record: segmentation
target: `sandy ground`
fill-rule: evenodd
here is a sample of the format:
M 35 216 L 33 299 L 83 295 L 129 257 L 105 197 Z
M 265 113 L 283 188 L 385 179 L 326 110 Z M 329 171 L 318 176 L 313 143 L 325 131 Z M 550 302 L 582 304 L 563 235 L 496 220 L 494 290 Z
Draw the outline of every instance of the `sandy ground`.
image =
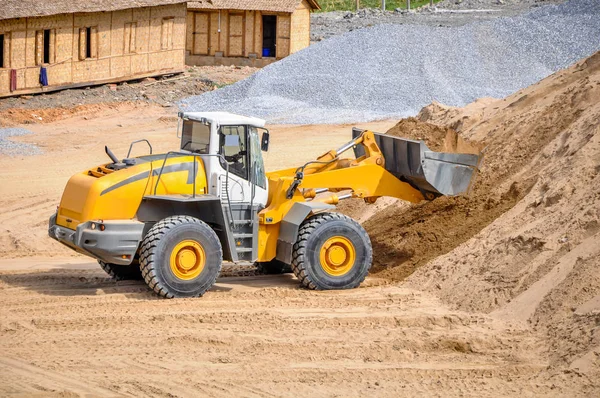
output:
M 42 147 L 43 155 L 0 158 L 1 177 L 0 192 L 0 336 L 0 395 L 132 396 L 297 396 L 299 391 L 311 396 L 459 395 L 464 394 L 488 395 L 553 392 L 551 384 L 535 382 L 536 374 L 547 364 L 538 349 L 540 337 L 530 332 L 525 324 L 502 321 L 480 314 L 452 311 L 431 295 L 407 289 L 371 277 L 362 289 L 340 292 L 312 292 L 299 289 L 292 275 L 220 279 L 215 287 L 201 300 L 157 300 L 142 282 L 112 282 L 91 259 L 72 253 L 46 236 L 47 218 L 54 211 L 69 175 L 106 160 L 102 145 L 108 144 L 114 152 L 124 157 L 130 141 L 148 137 L 157 153 L 177 146 L 174 117 L 164 108 L 145 105 L 125 104 L 45 124 L 26 126 L 37 134 L 15 138 Z M 270 126 L 272 133 L 271 151 L 266 156 L 267 169 L 289 167 L 348 141 L 351 126 Z M 385 121 L 359 126 L 385 132 L 396 121 Z
M 547 365 L 538 354 L 538 339 L 523 325 L 499 321 L 488 316 L 449 310 L 428 294 L 370 280 L 364 288 L 349 291 L 313 292 L 300 289 L 291 275 L 220 279 L 214 288 L 201 299 L 181 300 L 160 300 L 151 295 L 143 282 L 112 282 L 99 268 L 89 269 L 92 263 L 71 265 L 67 268 L 30 271 L 7 271 L 5 261 L 0 277 L 0 395 L 43 396 L 253 396 L 336 396 L 437 396 L 547 394 L 553 392 L 552 385 L 536 382 L 535 375 Z

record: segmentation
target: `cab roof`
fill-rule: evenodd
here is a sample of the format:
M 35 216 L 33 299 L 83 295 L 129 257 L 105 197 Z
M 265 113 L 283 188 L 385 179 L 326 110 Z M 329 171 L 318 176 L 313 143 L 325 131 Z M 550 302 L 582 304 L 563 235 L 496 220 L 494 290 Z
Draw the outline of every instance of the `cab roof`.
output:
M 184 112 L 182 117 L 197 121 L 202 121 L 203 118 L 211 124 L 215 123 L 219 125 L 247 125 L 259 128 L 263 128 L 265 125 L 265 120 L 253 117 L 249 117 L 226 112 Z

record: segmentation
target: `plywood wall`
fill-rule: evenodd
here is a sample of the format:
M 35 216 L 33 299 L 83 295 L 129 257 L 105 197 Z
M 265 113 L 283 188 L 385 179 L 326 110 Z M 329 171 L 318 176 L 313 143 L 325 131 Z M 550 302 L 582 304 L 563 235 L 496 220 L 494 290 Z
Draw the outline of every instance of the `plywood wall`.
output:
M 186 34 L 186 4 L 170 5 L 123 10 L 111 12 L 65 14 L 43 17 L 20 18 L 0 21 L 0 34 L 4 34 L 10 49 L 5 68 L 0 68 L 0 96 L 28 92 L 43 91 L 39 81 L 40 67 L 36 53 L 39 49 L 39 36 L 36 32 L 51 29 L 51 58 L 49 63 L 44 65 L 48 70 L 49 89 L 98 82 L 122 80 L 183 69 L 184 65 Z M 92 57 L 85 59 L 85 48 L 82 55 L 80 45 L 81 35 L 88 27 L 92 29 Z M 10 69 L 15 69 L 17 74 L 17 91 L 10 93 Z M 169 35 L 167 40 L 163 40 L 165 34 Z
M 21 89 L 24 85 L 25 79 L 26 53 L 26 20 L 23 18 L 19 19 L 14 19 L 1 22 L 0 28 L 0 32 L 5 35 L 5 48 L 10 47 L 10 54 L 5 54 L 5 68 L 0 69 L 0 94 L 4 92 L 9 92 L 10 84 L 10 69 L 17 69 L 17 80 Z
M 245 55 L 244 38 L 246 19 L 245 13 L 234 12 L 230 12 L 228 16 L 228 28 L 229 32 L 227 40 L 227 50 L 226 52 L 228 56 L 241 57 Z
M 104 13 L 91 13 L 71 14 L 71 24 L 70 36 L 72 40 L 72 44 L 69 49 L 71 52 L 70 56 L 71 60 L 70 65 L 72 71 L 72 75 L 70 81 L 73 83 L 81 83 L 89 81 L 100 80 L 111 77 L 111 63 L 118 64 L 120 59 L 116 57 L 112 59 L 111 54 L 112 44 L 112 32 L 119 30 L 119 24 L 120 20 L 118 16 L 120 12 L 106 12 Z M 80 60 L 80 28 L 86 29 L 88 27 L 97 27 L 97 58 L 93 58 Z M 114 13 L 115 20 L 113 29 L 111 21 Z M 53 82 L 52 78 L 49 75 L 49 82 Z M 35 73 L 37 72 L 34 67 L 31 71 Z M 131 16 L 131 10 L 127 10 Z M 119 41 L 123 40 L 121 35 Z
M 209 42 L 210 40 L 209 55 L 213 56 L 220 51 L 220 38 L 221 32 L 220 28 L 221 24 L 221 16 L 217 13 L 210 13 L 210 27 Z
M 281 15 L 281 14 L 277 16 L 277 21 L 276 32 L 277 36 L 276 41 L 276 58 L 282 58 L 288 56 L 290 53 L 290 38 L 291 34 L 290 30 L 291 26 L 291 15 L 287 14 Z
M 310 44 L 310 15 L 311 9 L 306 0 L 302 0 L 295 11 L 291 16 L 290 54 L 298 51 L 309 46 Z
M 245 50 L 246 48 L 245 57 L 252 53 L 256 53 L 257 51 L 255 48 L 255 32 L 256 28 L 255 26 L 257 13 L 254 11 L 246 11 L 245 20 L 246 18 L 245 31 L 244 33 L 245 37 Z

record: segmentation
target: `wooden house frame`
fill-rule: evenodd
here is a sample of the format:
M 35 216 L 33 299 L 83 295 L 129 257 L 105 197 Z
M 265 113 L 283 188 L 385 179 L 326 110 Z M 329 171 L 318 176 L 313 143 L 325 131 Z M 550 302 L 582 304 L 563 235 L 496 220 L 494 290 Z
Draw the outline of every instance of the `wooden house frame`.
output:
M 54 0 L 46 3 L 32 0 L 3 0 L 0 9 L 0 97 L 50 91 L 60 89 L 114 82 L 183 71 L 185 67 L 186 2 L 180 0 L 100 0 L 92 1 Z
M 203 0 L 188 3 L 186 43 L 186 65 L 238 65 L 263 66 L 289 55 L 310 45 L 310 12 L 321 8 L 315 0 Z

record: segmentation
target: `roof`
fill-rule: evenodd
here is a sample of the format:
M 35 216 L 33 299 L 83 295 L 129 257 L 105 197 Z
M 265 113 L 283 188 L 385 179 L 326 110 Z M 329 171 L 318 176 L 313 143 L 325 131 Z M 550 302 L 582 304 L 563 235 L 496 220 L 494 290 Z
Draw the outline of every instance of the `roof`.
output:
M 243 116 L 227 112 L 184 112 L 183 117 L 193 120 L 200 121 L 204 119 L 210 123 L 215 123 L 219 125 L 244 125 L 253 126 L 259 128 L 263 128 L 265 125 L 265 120 L 253 117 Z
M 188 2 L 188 9 L 213 9 L 217 10 L 221 9 L 240 10 L 252 10 L 276 12 L 283 12 L 290 13 L 294 12 L 301 0 L 201 0 Z M 313 11 L 321 9 L 316 0 L 306 0 Z
M 0 20 L 5 19 L 38 16 L 44 16 L 69 13 L 92 12 L 110 11 L 151 6 L 185 3 L 185 0 L 84 0 L 80 1 L 68 0 L 54 0 L 50 1 L 30 0 L 0 0 Z

